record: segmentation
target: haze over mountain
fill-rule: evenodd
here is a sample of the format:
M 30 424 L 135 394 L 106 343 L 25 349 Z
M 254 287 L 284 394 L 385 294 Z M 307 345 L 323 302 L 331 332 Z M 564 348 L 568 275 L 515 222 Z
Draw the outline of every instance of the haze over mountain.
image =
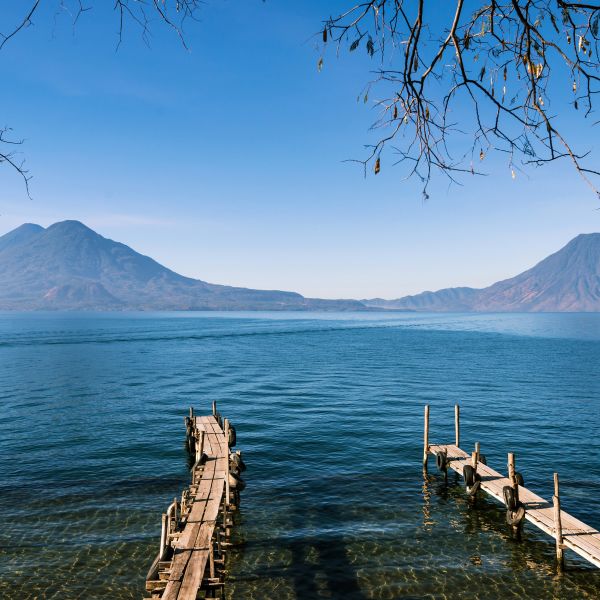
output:
M 62 221 L 45 229 L 39 225 L 25 224 L 0 237 L 0 310 L 39 310 L 44 309 L 85 310 L 369 310 L 362 303 L 352 300 L 329 300 L 309 299 L 292 292 L 258 290 L 211 284 L 179 275 L 146 256 L 140 254 L 125 245 L 103 237 L 78 221 Z
M 600 233 L 579 235 L 560 250 L 519 275 L 482 289 L 459 287 L 423 293 L 394 300 L 326 300 L 306 298 L 294 292 L 259 290 L 212 284 L 180 275 L 125 245 L 103 237 L 78 221 L 63 221 L 46 228 L 32 224 L 25 224 L 0 237 L 0 310 L 337 310 L 366 310 L 383 309 L 444 312 L 497 311 L 600 311 Z
M 549 256 L 530 269 L 514 277 L 481 289 L 463 287 L 442 289 L 436 292 L 426 292 L 393 300 L 372 299 L 362 301 L 367 305 L 379 308 L 409 309 L 422 311 L 493 312 L 600 312 L 600 233 L 578 235 L 559 251 Z

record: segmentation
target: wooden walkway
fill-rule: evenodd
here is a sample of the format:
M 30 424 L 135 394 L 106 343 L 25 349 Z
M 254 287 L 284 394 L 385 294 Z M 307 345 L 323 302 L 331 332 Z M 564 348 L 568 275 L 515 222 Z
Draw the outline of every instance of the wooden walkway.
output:
M 147 598 L 166 600 L 195 600 L 199 597 L 221 597 L 223 590 L 222 566 L 232 523 L 231 510 L 237 508 L 239 498 L 236 490 L 231 490 L 231 483 L 240 484 L 239 475 L 230 475 L 230 426 L 227 420 L 223 421 L 214 408 L 215 415 L 197 417 L 191 412 L 190 419 L 186 418 L 188 433 L 187 444 L 194 461 L 191 486 L 183 492 L 181 502 L 174 501 L 163 518 L 163 531 L 159 553 L 148 574 L 146 584 Z
M 563 510 L 560 510 L 560 518 L 563 547 L 570 549 L 594 565 L 600 568 L 600 532 L 588 526 Z M 555 539 L 557 530 L 555 523 L 554 505 L 521 485 L 519 489 L 519 500 L 523 503 L 525 510 L 525 519 L 532 523 Z M 488 466 L 478 462 L 477 471 L 481 478 L 481 489 L 503 504 L 505 503 L 503 493 L 504 486 L 511 486 L 511 480 Z M 428 451 L 432 454 L 447 453 L 447 461 L 448 467 L 462 475 L 464 465 L 472 465 L 472 456 L 457 446 L 448 444 L 444 445 L 428 445 Z

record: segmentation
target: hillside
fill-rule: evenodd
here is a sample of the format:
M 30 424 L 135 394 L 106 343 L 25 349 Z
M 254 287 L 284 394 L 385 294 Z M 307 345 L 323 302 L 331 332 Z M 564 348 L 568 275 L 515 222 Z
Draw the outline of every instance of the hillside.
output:
M 433 292 L 426 292 L 393 300 L 362 300 L 369 306 L 385 309 L 411 309 L 423 311 L 540 312 L 600 312 L 600 233 L 578 235 L 560 250 L 546 258 L 530 269 L 514 277 L 482 289 L 466 288 L 449 288 Z
M 45 229 L 39 225 L 25 224 L 0 237 L 0 309 L 7 310 L 239 310 L 368 310 L 362 303 L 352 300 L 331 300 L 309 299 L 293 292 L 259 290 L 212 284 L 182 276 L 125 245 L 103 237 L 78 221 L 62 221 Z

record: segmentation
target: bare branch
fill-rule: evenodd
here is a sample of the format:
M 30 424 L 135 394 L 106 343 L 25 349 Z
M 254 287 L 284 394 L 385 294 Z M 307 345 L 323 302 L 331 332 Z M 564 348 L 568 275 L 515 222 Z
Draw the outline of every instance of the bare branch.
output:
M 424 195 L 433 172 L 438 171 L 454 180 L 454 173 L 478 173 L 473 162 L 483 163 L 491 150 L 506 154 L 514 177 L 515 159 L 520 158 L 523 164 L 540 165 L 566 158 L 597 194 L 597 170 L 585 164 L 590 154 L 576 152 L 560 129 L 561 111 L 549 111 L 550 104 L 559 105 L 570 90 L 574 100 L 563 104 L 562 110 L 578 109 L 583 119 L 595 111 L 594 101 L 600 91 L 599 34 L 600 4 L 546 0 L 485 0 L 478 4 L 473 14 L 465 14 L 465 0 L 441 3 L 410 0 L 376 0 L 359 2 L 343 13 L 325 21 L 326 38 L 340 48 L 357 49 L 364 38 L 371 40 L 371 57 L 376 53 L 381 64 L 369 86 L 371 93 L 377 89 L 383 96 L 374 103 L 380 112 L 372 128 L 386 132 L 370 148 L 363 162 L 365 170 L 371 161 L 377 161 L 376 172 L 380 170 L 380 155 L 393 140 L 399 163 L 408 167 L 408 176 L 417 175 L 423 182 Z

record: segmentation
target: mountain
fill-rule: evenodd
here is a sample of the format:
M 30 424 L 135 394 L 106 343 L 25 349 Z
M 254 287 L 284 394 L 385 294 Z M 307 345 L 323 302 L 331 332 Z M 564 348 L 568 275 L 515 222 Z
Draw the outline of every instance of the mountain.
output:
M 400 308 L 424 311 L 438 311 L 525 312 L 600 312 L 600 233 L 578 235 L 559 251 L 549 256 L 530 269 L 512 278 L 498 282 L 486 288 L 476 289 L 467 287 L 442 289 L 436 292 L 427 292 L 394 300 L 362 300 L 366 305 L 381 309 Z
M 0 237 L 0 309 L 5 310 L 235 310 L 371 310 L 359 301 L 310 299 L 293 292 L 258 290 L 213 284 L 181 276 L 125 245 L 103 237 L 78 221 L 63 221 L 46 228 L 32 224 L 25 224 Z

